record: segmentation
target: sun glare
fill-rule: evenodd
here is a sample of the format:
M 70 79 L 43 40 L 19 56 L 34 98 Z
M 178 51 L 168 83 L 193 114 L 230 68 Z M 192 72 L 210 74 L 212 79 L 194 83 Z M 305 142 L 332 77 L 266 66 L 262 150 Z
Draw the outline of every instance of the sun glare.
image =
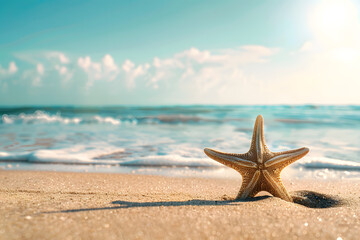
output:
M 359 53 L 357 50 L 358 49 L 350 48 L 336 48 L 331 52 L 332 54 L 336 59 L 341 61 L 345 63 L 350 63 L 354 61 L 357 57 Z
M 316 37 L 320 40 L 322 44 L 326 44 L 330 47 L 335 47 L 338 45 L 347 45 L 351 44 L 355 41 L 357 36 L 353 35 L 358 33 L 358 14 L 356 5 L 349 0 L 326 0 L 328 1 L 323 1 L 314 8 L 310 15 L 309 22 L 310 26 Z

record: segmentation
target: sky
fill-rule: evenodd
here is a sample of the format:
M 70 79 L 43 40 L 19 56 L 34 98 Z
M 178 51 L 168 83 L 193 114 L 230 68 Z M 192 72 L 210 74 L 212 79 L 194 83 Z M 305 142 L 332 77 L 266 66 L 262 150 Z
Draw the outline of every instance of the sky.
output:
M 288 0 L 256 1 L 227 0 L 217 1 L 160 1 L 156 0 L 150 1 L 75 1 L 60 0 L 34 1 L 0 0 L 0 106 L 45 105 L 138 105 L 213 104 L 360 104 L 360 0 Z

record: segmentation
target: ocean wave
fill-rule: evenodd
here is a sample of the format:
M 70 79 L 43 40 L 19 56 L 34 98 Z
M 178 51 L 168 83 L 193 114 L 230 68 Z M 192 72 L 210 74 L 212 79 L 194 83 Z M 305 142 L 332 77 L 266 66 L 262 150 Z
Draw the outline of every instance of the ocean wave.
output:
M 195 116 L 179 115 L 174 115 L 142 116 L 138 117 L 130 116 L 122 117 L 106 116 L 96 115 L 92 116 L 74 117 L 64 117 L 59 113 L 51 114 L 38 110 L 33 113 L 22 113 L 14 115 L 3 114 L 1 118 L 0 123 L 5 124 L 73 124 L 108 124 L 112 125 L 129 124 L 133 125 L 140 124 L 169 124 L 190 123 L 209 122 L 213 122 L 236 121 L 236 119 L 225 119 L 221 120 L 205 118 Z
M 55 114 L 49 114 L 45 112 L 38 110 L 33 113 L 29 114 L 23 113 L 17 114 L 19 115 L 13 115 L 3 114 L 1 120 L 2 124 L 14 124 L 18 123 L 22 124 L 23 123 L 27 124 L 40 123 L 60 123 L 67 124 L 71 123 L 76 124 L 80 123 L 82 121 L 81 119 L 76 117 L 74 118 L 70 118 L 62 117 L 59 113 Z
M 132 158 L 134 157 L 113 158 L 98 158 L 99 150 L 95 150 L 95 152 L 82 152 L 82 149 L 55 149 L 53 150 L 39 150 L 31 152 L 16 153 L 0 152 L 0 161 L 39 163 L 64 164 L 85 165 L 83 164 L 94 165 L 110 165 L 148 167 L 197 167 L 224 167 L 224 166 L 206 157 L 192 157 L 175 154 L 154 155 Z M 292 165 L 293 168 L 318 169 L 344 170 L 351 171 L 360 171 L 360 163 L 356 162 L 342 160 L 323 157 L 319 157 L 315 158 L 307 158 Z M 118 151 L 124 152 L 124 149 L 118 149 Z
M 174 114 L 170 114 L 168 115 L 154 115 L 150 116 L 138 117 L 137 120 L 141 123 L 146 123 L 157 124 L 161 123 L 168 124 L 191 123 L 209 122 L 218 123 L 226 121 L 223 118 L 222 120 L 218 119 L 214 119 L 202 117 L 192 115 Z
M 137 159 L 127 161 L 123 161 L 120 165 L 125 166 L 135 166 L 168 167 L 222 167 L 222 165 L 214 161 L 207 158 L 184 157 L 179 155 L 175 155 L 171 154 L 173 155 L 156 155 L 144 157 Z
M 118 159 L 99 159 L 90 157 L 86 154 L 78 153 L 70 153 L 63 150 L 40 150 L 28 153 L 14 153 L 0 152 L 0 161 L 11 162 L 45 163 L 52 164 L 96 165 L 108 165 L 153 167 L 221 167 L 222 165 L 206 158 L 192 158 L 175 155 L 150 156 L 133 159 L 131 158 L 119 161 Z
M 106 116 L 100 116 L 98 115 L 80 118 L 81 117 L 63 117 L 60 113 L 52 114 L 38 110 L 33 113 L 21 113 L 17 115 L 12 115 L 4 114 L 2 115 L 0 123 L 5 124 L 103 124 L 118 125 L 122 123 L 132 123 L 135 121 L 126 119 L 124 121 L 121 119 L 117 119 L 112 117 Z
M 34 152 L 24 153 L 12 153 L 0 152 L 0 161 L 13 162 L 20 162 L 37 163 L 60 164 L 64 164 L 85 165 L 83 164 L 92 165 L 100 164 L 105 165 L 114 165 L 119 163 L 114 160 L 103 160 L 99 161 L 94 159 L 92 159 L 87 156 L 83 154 L 75 154 L 77 153 L 72 154 L 61 150 L 39 150 Z
M 277 106 L 180 106 L 138 107 L 134 106 L 94 107 L 73 107 L 69 106 L 57 107 L 36 107 L 0 108 L 0 124 L 35 124 L 39 123 L 46 124 L 105 124 L 117 126 L 123 124 L 154 124 L 231 124 L 241 128 L 249 126 L 240 126 L 245 122 L 252 126 L 252 119 L 261 113 L 266 119 L 267 125 L 282 126 L 288 126 L 297 125 L 300 127 L 312 127 L 316 126 L 329 127 L 347 127 L 357 125 L 360 119 L 360 112 L 358 106 L 292 106 L 281 105 Z
M 113 125 L 117 125 L 121 124 L 121 121 L 117 119 L 115 119 L 111 117 L 102 117 L 97 115 L 97 116 L 94 117 L 95 120 L 100 123 L 108 123 Z
M 88 114 L 73 114 L 67 115 L 59 112 L 51 113 L 40 110 L 30 113 L 8 114 L 2 114 L 0 120 L 0 124 L 80 124 L 103 124 L 114 125 L 114 126 L 123 124 L 128 125 L 147 124 L 151 125 L 166 124 L 174 125 L 181 124 L 235 124 L 236 126 L 245 122 L 250 122 L 249 119 L 243 117 L 229 116 L 225 116 L 221 117 L 217 116 L 203 116 L 179 114 L 162 114 L 158 113 L 158 115 L 143 115 L 137 116 L 132 114 L 120 115 L 115 113 L 107 115 L 101 114 L 90 115 Z M 323 120 L 289 119 L 282 119 L 276 118 L 273 120 L 269 119 L 268 124 L 272 124 L 276 122 L 287 124 L 307 124 L 307 126 L 334 125 L 338 124 L 335 119 L 331 122 Z M 348 118 L 346 124 L 352 124 Z
M 341 170 L 356 171 L 360 171 L 360 163 L 356 162 L 349 161 L 337 159 L 322 157 L 316 157 L 318 158 L 308 159 L 304 161 L 299 161 L 296 165 L 309 169 L 326 169 Z

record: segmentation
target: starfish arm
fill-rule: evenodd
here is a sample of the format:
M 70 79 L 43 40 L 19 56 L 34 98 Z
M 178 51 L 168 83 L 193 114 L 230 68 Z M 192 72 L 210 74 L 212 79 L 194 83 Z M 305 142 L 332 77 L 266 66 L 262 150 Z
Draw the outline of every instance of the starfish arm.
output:
M 285 187 L 282 183 L 279 176 L 272 174 L 268 171 L 267 170 L 263 170 L 263 175 L 265 179 L 268 184 L 268 187 L 267 191 L 270 192 L 273 196 L 278 197 L 284 200 L 289 202 L 293 202 L 293 200 L 289 193 L 287 191 Z
M 254 169 L 258 166 L 253 162 L 249 160 L 243 159 L 244 155 L 242 154 L 237 154 L 225 153 L 211 149 L 207 148 L 204 149 L 205 154 L 214 160 L 227 166 L 239 171 L 240 170 L 244 168 L 254 168 Z
M 243 180 L 241 188 L 236 198 L 236 199 L 241 200 L 245 199 L 249 197 L 252 197 L 257 193 L 255 189 L 259 181 L 261 175 L 259 169 L 252 173 L 254 174 L 250 174 L 243 176 Z
M 252 140 L 250 150 L 252 152 L 256 152 L 256 156 L 258 164 L 259 163 L 263 163 L 263 154 L 265 150 L 265 140 L 263 130 L 263 123 L 264 121 L 262 116 L 260 115 L 258 115 L 255 122 Z
M 276 169 L 282 169 L 299 159 L 306 155 L 309 151 L 309 149 L 304 147 L 297 149 L 288 151 L 277 153 L 275 153 L 275 157 L 272 158 L 265 162 L 265 164 L 264 164 L 266 168 L 270 167 Z

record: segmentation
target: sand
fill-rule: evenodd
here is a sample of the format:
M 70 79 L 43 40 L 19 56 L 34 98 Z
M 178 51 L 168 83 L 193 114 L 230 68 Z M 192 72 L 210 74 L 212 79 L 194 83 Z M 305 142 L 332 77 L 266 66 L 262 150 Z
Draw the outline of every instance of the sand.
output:
M 283 181 L 287 188 L 295 198 L 297 203 L 292 203 L 264 194 L 247 201 L 231 201 L 238 191 L 242 178 L 233 179 L 175 178 L 156 176 L 115 174 L 42 172 L 25 171 L 0 171 L 0 239 L 171 239 L 360 239 L 360 184 L 358 180 L 342 180 L 332 181 L 318 180 L 308 181 L 304 180 Z

